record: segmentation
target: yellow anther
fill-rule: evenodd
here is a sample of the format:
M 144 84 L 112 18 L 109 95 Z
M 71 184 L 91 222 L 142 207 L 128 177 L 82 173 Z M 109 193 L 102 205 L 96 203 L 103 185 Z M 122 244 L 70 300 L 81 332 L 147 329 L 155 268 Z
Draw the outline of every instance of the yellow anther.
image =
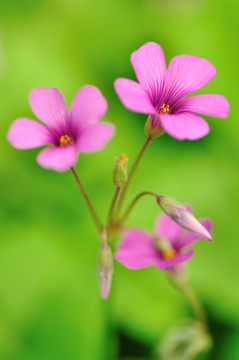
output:
M 123 161 L 127 160 L 127 155 L 124 153 L 122 153 L 120 157 L 120 159 L 125 160 Z
M 68 135 L 62 135 L 59 140 L 59 144 L 61 147 L 69 144 L 73 144 L 71 137 Z
M 168 114 L 170 110 L 170 108 L 168 104 L 166 105 L 164 102 L 162 106 L 161 105 L 161 110 L 159 112 L 166 114 Z
M 167 260 L 172 258 L 176 255 L 176 251 L 174 249 L 170 249 L 168 250 L 161 250 L 161 254 L 164 260 L 165 259 Z
M 122 161 L 118 161 L 118 165 L 122 166 L 123 164 L 123 162 Z

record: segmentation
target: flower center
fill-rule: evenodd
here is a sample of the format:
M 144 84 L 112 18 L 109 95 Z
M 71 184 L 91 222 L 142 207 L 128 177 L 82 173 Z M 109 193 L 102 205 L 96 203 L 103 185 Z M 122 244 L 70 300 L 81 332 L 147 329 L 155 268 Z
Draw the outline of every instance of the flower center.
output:
M 61 147 L 71 144 L 73 144 L 73 142 L 70 136 L 68 135 L 62 135 L 59 140 L 59 146 Z
M 177 251 L 175 250 L 167 239 L 160 238 L 156 238 L 155 240 L 155 244 L 157 249 L 159 253 L 161 258 L 165 260 L 171 259 L 177 255 Z
M 169 114 L 170 109 L 168 103 L 167 106 L 164 102 L 163 104 L 160 109 L 160 110 L 157 111 L 162 114 L 167 114 L 165 115 Z
M 162 258 L 166 260 L 171 259 L 176 255 L 176 251 L 174 249 L 162 250 L 161 248 L 160 253 L 162 257 Z

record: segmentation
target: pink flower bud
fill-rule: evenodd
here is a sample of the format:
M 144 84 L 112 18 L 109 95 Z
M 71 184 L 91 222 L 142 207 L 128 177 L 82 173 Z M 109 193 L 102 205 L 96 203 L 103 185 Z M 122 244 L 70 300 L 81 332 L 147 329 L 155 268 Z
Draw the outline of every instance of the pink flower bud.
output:
M 111 249 L 107 244 L 103 244 L 99 250 L 97 268 L 97 272 L 99 281 L 101 296 L 103 299 L 107 299 L 110 291 L 113 271 L 113 258 Z
M 162 195 L 158 196 L 157 201 L 159 205 L 162 209 L 172 220 L 185 229 L 194 233 L 203 238 L 207 240 L 212 240 L 212 238 L 210 234 L 200 223 L 185 206 L 175 200 L 165 196 Z

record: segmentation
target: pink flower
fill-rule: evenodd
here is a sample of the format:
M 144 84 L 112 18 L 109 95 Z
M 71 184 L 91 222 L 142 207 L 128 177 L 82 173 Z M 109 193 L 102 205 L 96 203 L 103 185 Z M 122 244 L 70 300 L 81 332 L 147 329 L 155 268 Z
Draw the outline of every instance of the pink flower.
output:
M 185 97 L 192 92 L 198 90 L 211 80 L 216 75 L 216 71 L 214 67 L 210 62 L 203 58 L 191 55 L 183 55 L 175 56 L 171 61 L 167 70 L 163 51 L 160 45 L 152 42 L 148 42 L 131 54 L 131 61 L 139 83 L 128 79 L 120 78 L 115 81 L 115 89 L 120 99 L 126 108 L 136 112 L 150 114 L 151 127 L 151 131 L 160 126 L 171 136 L 180 140 L 186 139 L 193 140 L 203 137 L 210 131 L 207 122 L 196 113 L 225 118 L 228 116 L 229 104 L 224 96 L 216 94 L 208 94 Z
M 30 96 L 30 104 L 34 113 L 44 124 L 28 118 L 20 118 L 14 121 L 10 127 L 7 137 L 8 141 L 15 147 L 19 149 L 26 149 L 33 148 L 45 145 L 51 145 L 38 153 L 37 161 L 42 167 L 59 171 L 65 171 L 76 164 L 79 152 L 84 152 L 86 153 L 100 150 L 114 134 L 114 128 L 112 124 L 105 122 L 98 123 L 106 111 L 107 107 L 107 103 L 105 99 L 97 88 L 90 85 L 86 85 L 79 89 L 72 103 L 68 114 L 65 102 L 63 97 L 57 88 L 36 88 L 31 91 Z
M 152 234 L 146 231 L 134 228 L 129 228 L 126 230 L 115 254 L 115 258 L 129 269 L 137 269 L 153 265 L 155 265 L 160 269 L 168 268 L 184 262 L 188 260 L 193 256 L 194 252 L 192 249 L 184 251 L 184 249 L 191 245 L 200 238 L 199 236 L 193 233 L 187 231 L 171 220 L 168 216 L 164 214 L 157 219 L 156 224 L 156 235 Z M 208 219 L 201 219 L 200 223 L 209 231 L 211 231 L 212 227 L 211 221 Z

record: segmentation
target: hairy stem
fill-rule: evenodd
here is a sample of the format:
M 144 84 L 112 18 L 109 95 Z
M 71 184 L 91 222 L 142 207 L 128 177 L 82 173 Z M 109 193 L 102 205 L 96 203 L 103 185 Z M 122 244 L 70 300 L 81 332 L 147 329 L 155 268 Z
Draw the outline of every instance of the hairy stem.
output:
M 79 177 L 74 168 L 73 166 L 71 169 L 71 170 L 77 182 L 82 194 L 89 209 L 92 216 L 94 223 L 95 221 L 96 226 L 100 233 L 102 226 L 101 221 L 100 221 L 98 216 L 90 200 L 82 183 Z
M 139 193 L 132 201 L 125 212 L 120 221 L 123 223 L 125 222 L 133 209 L 136 204 L 140 198 L 146 195 L 150 195 L 156 197 L 157 199 L 158 194 L 154 192 L 149 191 L 145 191 L 140 193 Z
M 187 285 L 182 287 L 181 288 L 182 292 L 190 304 L 196 316 L 204 325 L 207 329 L 207 316 L 204 308 L 198 297 L 196 295 L 192 289 L 189 285 Z
M 110 226 L 114 217 L 114 212 L 117 201 L 121 188 L 122 187 L 117 187 L 112 201 L 111 204 L 109 211 L 108 218 L 108 225 Z
M 189 303 L 195 315 L 202 324 L 204 325 L 206 329 L 208 328 L 208 324 L 207 315 L 205 310 L 202 304 L 197 296 L 193 290 L 190 286 L 190 285 L 184 282 L 183 283 L 174 278 L 170 277 L 177 289 L 181 291 Z
M 122 207 L 125 200 L 126 195 L 130 184 L 134 174 L 136 170 L 140 160 L 142 156 L 152 139 L 152 137 L 150 136 L 148 136 L 139 153 L 135 160 L 129 173 L 127 182 L 122 191 L 121 196 L 119 200 L 117 209 L 117 213 L 119 213 Z

